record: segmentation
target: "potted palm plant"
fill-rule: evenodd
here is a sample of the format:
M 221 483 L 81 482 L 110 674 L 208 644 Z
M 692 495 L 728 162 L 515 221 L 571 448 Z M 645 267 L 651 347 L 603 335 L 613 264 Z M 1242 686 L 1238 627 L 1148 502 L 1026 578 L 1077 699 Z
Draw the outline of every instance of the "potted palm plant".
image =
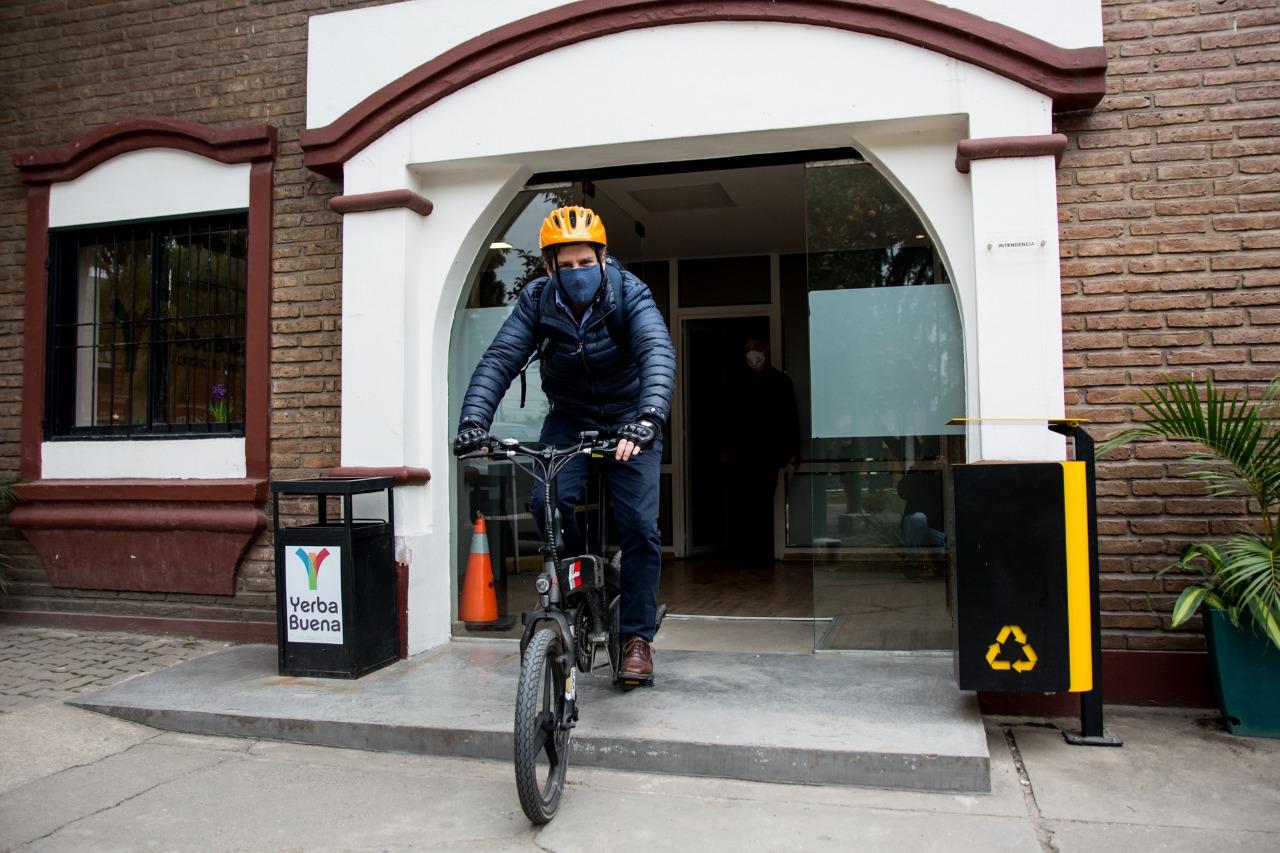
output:
M 1184 625 L 1203 605 L 1206 642 L 1220 707 L 1231 732 L 1280 738 L 1280 478 L 1279 379 L 1271 384 L 1261 402 L 1250 401 L 1237 392 L 1220 390 L 1210 379 L 1202 387 L 1188 380 L 1144 391 L 1145 401 L 1137 405 L 1145 420 L 1099 444 L 1098 455 L 1142 439 L 1189 441 L 1199 445 L 1187 458 L 1196 464 L 1188 475 L 1205 483 L 1209 496 L 1246 496 L 1250 515 L 1257 514 L 1237 532 L 1218 542 L 1197 542 L 1187 547 L 1177 562 L 1162 572 L 1192 573 L 1196 579 L 1182 590 L 1172 609 L 1172 626 Z

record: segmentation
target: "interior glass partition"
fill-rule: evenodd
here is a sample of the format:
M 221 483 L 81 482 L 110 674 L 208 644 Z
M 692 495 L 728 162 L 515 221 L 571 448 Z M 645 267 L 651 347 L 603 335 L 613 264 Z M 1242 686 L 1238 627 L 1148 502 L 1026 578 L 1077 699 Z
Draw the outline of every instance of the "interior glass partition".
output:
M 869 164 L 862 161 L 808 164 L 805 170 L 806 252 L 782 260 L 784 326 L 807 448 L 803 461 L 787 485 L 787 548 L 811 553 L 816 649 L 942 650 L 951 646 L 950 594 L 951 556 L 950 468 L 964 458 L 962 430 L 946 426 L 947 419 L 964 415 L 963 339 L 953 290 L 937 252 L 919 218 L 894 187 Z

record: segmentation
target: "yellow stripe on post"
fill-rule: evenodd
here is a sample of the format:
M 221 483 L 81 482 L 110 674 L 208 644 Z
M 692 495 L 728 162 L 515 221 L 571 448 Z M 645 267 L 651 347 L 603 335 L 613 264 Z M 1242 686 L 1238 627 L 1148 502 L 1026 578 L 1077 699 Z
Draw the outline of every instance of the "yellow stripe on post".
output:
M 1084 462 L 1063 462 L 1064 503 L 1066 551 L 1066 586 L 1070 692 L 1087 692 L 1093 688 L 1089 535 L 1086 466 Z

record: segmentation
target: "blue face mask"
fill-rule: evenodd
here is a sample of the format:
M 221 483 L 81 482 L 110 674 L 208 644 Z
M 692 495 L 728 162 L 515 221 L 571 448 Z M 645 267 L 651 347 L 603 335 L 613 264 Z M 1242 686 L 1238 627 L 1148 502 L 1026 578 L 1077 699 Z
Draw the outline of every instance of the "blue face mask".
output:
M 568 269 L 561 269 L 557 271 L 562 292 L 573 305 L 582 306 L 589 304 L 599 291 L 602 283 L 602 268 L 599 264 L 591 267 Z

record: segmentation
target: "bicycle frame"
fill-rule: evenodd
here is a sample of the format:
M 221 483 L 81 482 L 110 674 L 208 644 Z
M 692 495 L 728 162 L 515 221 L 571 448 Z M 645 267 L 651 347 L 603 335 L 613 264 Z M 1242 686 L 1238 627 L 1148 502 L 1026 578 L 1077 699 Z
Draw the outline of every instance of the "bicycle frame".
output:
M 566 608 L 565 598 L 576 593 L 561 588 L 559 566 L 565 555 L 560 554 L 562 543 L 557 481 L 559 473 L 573 459 L 580 455 L 599 458 L 617 447 L 616 439 L 600 439 L 597 431 L 580 432 L 578 445 L 559 447 L 548 445 L 525 445 L 513 439 L 496 440 L 497 446 L 488 451 L 466 454 L 459 458 L 482 458 L 515 461 L 518 456 L 533 462 L 535 482 L 541 482 L 544 488 L 543 525 L 544 540 L 540 550 L 543 556 L 543 569 L 537 580 L 540 607 L 522 613 L 523 631 L 519 646 L 522 658 L 534 634 L 543 624 L 552 623 L 560 635 L 564 659 L 562 663 L 569 674 L 565 686 L 565 706 L 561 726 L 571 729 L 578 716 L 576 706 L 577 638 L 570 624 L 578 616 L 578 608 L 591 606 L 586 596 L 599 596 L 607 611 L 607 601 L 603 600 L 609 569 L 604 569 L 604 584 L 583 587 L 583 598 L 576 607 Z M 597 513 L 598 550 L 594 557 L 603 560 L 607 542 L 607 500 L 602 486 Z

